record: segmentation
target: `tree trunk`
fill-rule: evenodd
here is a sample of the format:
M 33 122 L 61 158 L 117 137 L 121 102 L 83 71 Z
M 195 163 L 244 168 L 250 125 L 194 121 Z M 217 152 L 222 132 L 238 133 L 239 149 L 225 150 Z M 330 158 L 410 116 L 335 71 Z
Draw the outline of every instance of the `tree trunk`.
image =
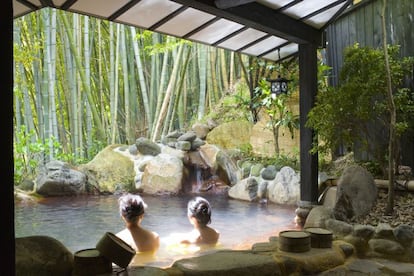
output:
M 279 130 L 280 126 L 273 126 L 274 145 L 275 147 L 275 156 L 279 156 L 280 150 L 278 139 L 279 135 Z
M 234 88 L 234 69 L 235 65 L 234 58 L 234 52 L 231 52 L 230 55 L 230 63 L 229 68 L 230 66 L 229 77 L 229 89 L 232 91 Z
M 119 58 L 120 29 L 120 25 L 117 25 L 116 36 L 115 58 L 114 67 L 114 89 L 111 93 L 111 115 L 112 121 L 111 125 L 112 129 L 111 138 L 111 143 L 114 144 L 116 140 L 117 135 L 119 135 L 118 124 L 118 109 L 119 89 L 118 80 L 119 72 L 118 68 Z
M 124 112 L 125 116 L 124 123 L 126 143 L 131 144 L 135 141 L 134 136 L 132 132 L 131 123 L 130 96 L 131 98 L 130 91 L 129 82 L 130 74 L 128 68 L 128 64 L 127 60 L 128 56 L 128 52 L 126 48 L 127 41 L 127 37 L 124 25 L 121 28 L 121 42 L 120 47 L 122 70 L 123 77 L 124 97 Z
M 68 36 L 70 44 L 71 51 L 74 55 L 75 57 L 75 61 L 78 68 L 79 75 L 81 79 L 82 88 L 83 88 L 86 94 L 88 101 L 91 106 L 92 114 L 93 114 L 93 118 L 98 135 L 98 138 L 102 139 L 104 137 L 104 133 L 98 112 L 97 112 L 96 108 L 93 104 L 93 97 L 92 97 L 90 88 L 86 84 L 85 75 L 82 69 L 82 64 L 78 55 L 76 55 L 77 51 L 73 40 L 73 37 L 71 29 L 65 15 L 62 15 L 61 18 L 63 22 L 68 33 Z
M 84 138 L 83 134 L 84 116 L 83 108 L 85 99 L 84 100 L 84 95 L 82 87 L 82 78 L 80 83 L 77 74 L 84 74 L 83 70 L 83 66 L 80 60 L 81 52 L 82 48 L 81 37 L 81 17 L 77 14 L 73 14 L 73 20 L 74 34 L 68 36 L 69 43 L 71 51 L 71 57 L 75 65 L 74 70 L 73 76 L 76 89 L 75 90 L 75 103 L 77 107 L 77 121 L 78 143 L 79 147 L 77 150 L 79 153 L 79 155 L 82 159 L 84 156 Z M 73 43 L 71 43 L 71 38 L 73 39 Z M 75 45 L 75 47 L 72 46 Z
M 257 120 L 257 113 L 253 106 L 252 100 L 254 96 L 254 92 L 251 87 L 252 87 L 252 83 L 251 85 L 252 80 L 250 79 L 249 74 L 242 60 L 241 54 L 239 53 L 237 53 L 237 54 L 242 71 L 246 81 L 247 86 L 248 84 L 250 95 L 250 104 L 249 108 L 252 115 L 253 120 L 256 124 Z
M 165 51 L 163 57 L 163 62 L 161 72 L 161 79 L 159 84 L 159 88 L 157 97 L 157 101 L 154 118 L 158 118 L 160 113 L 165 93 L 165 89 L 167 81 L 168 67 L 169 51 Z M 151 133 L 151 139 L 154 140 L 154 133 L 155 128 Z M 167 44 L 169 40 L 169 38 L 168 37 L 167 40 Z
M 385 18 L 386 4 L 386 0 L 383 0 L 383 4 L 381 16 L 382 25 L 383 47 L 384 53 L 386 74 L 387 86 L 388 106 L 390 114 L 389 144 L 388 147 L 388 179 L 389 183 L 388 188 L 388 197 L 386 209 L 386 215 L 393 215 L 394 201 L 394 161 L 395 141 L 396 137 L 395 133 L 396 123 L 396 110 L 392 90 L 392 84 L 388 53 L 387 42 L 386 25 Z
M 220 57 L 221 73 L 221 77 L 224 91 L 226 91 L 226 93 L 229 89 L 229 81 L 228 83 L 229 78 L 227 70 L 226 53 L 223 48 L 219 50 Z
M 84 17 L 84 59 L 85 67 L 86 85 L 91 88 L 91 82 L 90 55 L 91 55 L 89 45 L 89 19 L 88 17 Z M 92 117 L 91 106 L 88 101 L 85 101 L 86 111 L 85 121 L 86 129 L 86 133 L 92 133 L 92 122 L 93 118 Z M 91 149 L 93 145 L 92 139 L 92 135 L 86 135 L 86 149 L 85 153 L 87 158 L 91 158 L 90 149 Z
M 199 73 L 199 90 L 198 117 L 197 115 L 198 120 L 202 120 L 201 119 L 204 115 L 206 98 L 207 86 L 207 81 L 206 77 L 207 69 L 207 46 L 203 45 L 198 45 L 198 49 Z
M 139 79 L 140 89 L 144 107 L 146 118 L 148 123 L 147 123 L 149 131 L 150 134 L 151 132 L 153 120 L 152 116 L 150 112 L 150 103 L 148 98 L 148 94 L 144 73 L 144 69 L 142 65 L 140 54 L 139 43 L 136 39 L 136 34 L 135 27 L 130 27 L 131 32 L 132 40 L 137 68 Z
M 75 70 L 76 70 L 71 53 L 70 49 L 69 40 L 67 36 L 68 35 L 65 30 L 64 25 L 60 24 L 60 33 L 62 34 L 61 38 L 63 46 L 64 64 L 64 70 L 66 73 L 67 84 L 64 87 L 65 95 L 67 103 L 67 116 L 69 123 L 69 132 L 71 135 L 71 139 L 70 144 L 75 158 L 78 159 L 80 158 L 79 149 L 78 151 L 79 145 L 78 118 L 77 105 L 76 98 L 77 94 L 76 89 L 76 77 Z
M 185 50 L 187 51 L 185 60 L 181 69 L 180 77 L 178 82 L 178 86 L 176 95 L 170 121 L 168 129 L 169 132 L 173 130 L 174 116 L 177 112 L 177 117 L 181 117 L 180 116 L 179 114 L 183 114 L 184 110 L 179 110 L 179 104 L 181 97 L 182 92 L 183 90 L 183 86 L 185 82 L 185 75 L 191 52 L 191 48 L 186 46 Z
M 164 98 L 163 104 L 162 104 L 160 112 L 159 117 L 155 126 L 154 136 L 152 138 L 153 141 L 155 141 L 160 133 L 162 129 L 162 125 L 167 114 L 167 112 L 172 92 L 173 94 L 174 87 L 178 73 L 178 69 L 180 65 L 181 58 L 183 50 L 183 44 L 180 44 L 179 49 L 179 51 L 176 59 L 175 60 L 173 69 Z
M 112 142 L 112 136 L 114 136 L 113 132 L 115 131 L 114 117 L 113 113 L 115 108 L 114 105 L 115 100 L 114 97 L 116 82 L 116 73 L 115 71 L 117 67 L 115 66 L 115 62 L 117 54 L 117 51 L 115 46 L 117 42 L 114 41 L 115 36 L 114 35 L 114 27 L 115 23 L 109 22 L 109 77 L 108 75 L 109 83 L 109 95 L 110 115 L 111 113 L 110 120 L 110 135 L 108 135 L 107 141 L 108 143 Z

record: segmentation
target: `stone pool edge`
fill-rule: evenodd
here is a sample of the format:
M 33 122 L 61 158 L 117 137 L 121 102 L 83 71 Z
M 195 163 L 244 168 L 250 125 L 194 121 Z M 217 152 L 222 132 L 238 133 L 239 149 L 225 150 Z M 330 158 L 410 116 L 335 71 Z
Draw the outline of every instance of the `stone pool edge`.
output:
M 147 266 L 129 266 L 125 272 L 116 272 L 111 275 L 152 275 L 260 275 L 314 275 L 344 264 L 349 256 L 350 249 L 352 251 L 353 246 L 343 241 L 338 240 L 333 242 L 331 248 L 311 248 L 308 252 L 298 253 L 285 252 L 278 249 L 278 240 L 273 238 L 270 242 L 254 243 L 251 250 L 219 250 L 199 256 L 177 260 L 170 267 L 162 268 Z
M 343 240 L 334 240 L 331 248 L 311 248 L 309 252 L 297 253 L 283 252 L 278 249 L 277 239 L 266 242 L 253 244 L 252 250 L 220 250 L 200 256 L 181 259 L 174 262 L 170 267 L 164 268 L 145 266 L 128 267 L 124 272 L 113 273 L 112 275 L 128 276 L 143 275 L 163 275 L 170 276 L 193 275 L 217 276 L 226 275 L 247 275 L 251 276 L 260 275 L 317 275 L 321 276 L 330 275 L 351 275 L 355 274 L 380 275 L 413 275 L 414 267 L 414 263 L 399 262 L 394 260 L 379 258 L 359 258 L 356 254 L 353 245 Z

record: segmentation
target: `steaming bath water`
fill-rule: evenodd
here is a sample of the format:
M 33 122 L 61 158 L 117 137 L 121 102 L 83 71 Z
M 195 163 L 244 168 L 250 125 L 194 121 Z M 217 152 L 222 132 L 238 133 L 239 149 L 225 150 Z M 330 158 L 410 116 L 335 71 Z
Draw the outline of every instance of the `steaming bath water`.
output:
M 142 196 L 148 207 L 142 225 L 146 228 L 156 232 L 160 235 L 161 246 L 155 255 L 139 254 L 133 259 L 132 264 L 137 265 L 145 264 L 162 267 L 170 265 L 173 261 L 185 257 L 189 257 L 212 250 L 221 249 L 248 249 L 252 243 L 267 241 L 269 237 L 277 235 L 280 231 L 296 228 L 294 221 L 296 206 L 282 206 L 270 203 L 266 204 L 252 203 L 230 199 L 226 195 L 201 194 L 210 201 L 212 208 L 212 221 L 211 226 L 220 232 L 219 244 L 212 248 L 200 248 L 196 246 L 186 246 L 178 244 L 180 239 L 193 229 L 187 218 L 187 202 L 193 195 L 173 196 Z M 116 233 L 124 228 L 124 224 L 118 212 L 118 196 L 110 196 L 45 198 L 41 203 L 15 203 L 15 232 L 16 237 L 39 235 L 45 235 L 53 237 L 60 241 L 72 252 L 95 247 L 100 238 L 107 232 Z

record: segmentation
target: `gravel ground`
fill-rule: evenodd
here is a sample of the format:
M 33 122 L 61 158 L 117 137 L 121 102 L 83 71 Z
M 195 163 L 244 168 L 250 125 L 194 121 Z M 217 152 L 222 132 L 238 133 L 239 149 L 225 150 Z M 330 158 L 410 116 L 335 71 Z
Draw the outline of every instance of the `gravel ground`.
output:
M 414 227 L 414 193 L 407 191 L 395 191 L 394 206 L 394 214 L 391 216 L 385 215 L 385 213 L 388 197 L 387 190 L 383 189 L 378 189 L 378 199 L 375 206 L 367 216 L 359 219 L 354 219 L 350 222 L 354 223 L 369 224 L 375 226 L 381 223 L 389 223 L 393 228 L 401 224 L 406 224 L 410 225 Z

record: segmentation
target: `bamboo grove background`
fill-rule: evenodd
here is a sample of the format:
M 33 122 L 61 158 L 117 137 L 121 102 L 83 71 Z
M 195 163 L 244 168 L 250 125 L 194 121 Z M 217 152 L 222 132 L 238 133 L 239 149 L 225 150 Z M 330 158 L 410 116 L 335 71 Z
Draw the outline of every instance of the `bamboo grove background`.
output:
M 97 151 L 108 144 L 133 144 L 137 137 L 144 136 L 155 141 L 171 130 L 188 128 L 190 123 L 202 118 L 234 84 L 235 80 L 240 78 L 243 70 L 242 63 L 247 57 L 240 55 L 235 58 L 235 54 L 229 51 L 187 41 L 153 32 L 145 31 L 128 26 L 48 8 L 24 16 L 14 21 L 14 144 L 32 144 L 40 140 L 49 147 L 44 152 L 46 159 L 53 159 L 56 145 L 60 145 L 64 153 L 71 154 L 75 160 L 86 160 L 92 158 Z

